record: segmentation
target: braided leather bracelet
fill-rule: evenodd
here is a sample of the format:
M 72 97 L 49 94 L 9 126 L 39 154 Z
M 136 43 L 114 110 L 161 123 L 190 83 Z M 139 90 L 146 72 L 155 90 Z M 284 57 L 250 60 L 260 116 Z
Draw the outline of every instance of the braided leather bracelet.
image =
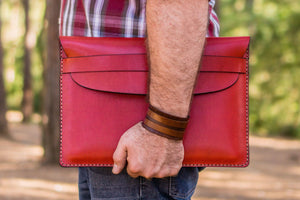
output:
M 149 109 L 148 109 L 146 117 L 143 122 L 142 124 L 144 128 L 153 133 L 170 139 L 178 140 L 182 140 L 186 126 L 187 126 L 189 117 L 185 118 L 182 118 L 170 115 L 161 111 L 154 107 L 150 105 L 149 104 Z

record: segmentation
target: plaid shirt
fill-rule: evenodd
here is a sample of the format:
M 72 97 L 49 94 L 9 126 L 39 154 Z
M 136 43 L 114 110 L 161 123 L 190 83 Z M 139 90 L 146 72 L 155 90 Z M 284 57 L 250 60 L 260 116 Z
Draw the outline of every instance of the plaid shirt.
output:
M 146 0 L 61 0 L 61 16 L 59 20 L 60 26 L 60 35 L 67 36 L 76 36 L 99 37 L 145 37 L 146 30 L 145 11 Z M 219 36 L 219 32 L 220 28 L 217 16 L 213 9 L 216 0 L 209 0 L 209 22 L 207 36 Z

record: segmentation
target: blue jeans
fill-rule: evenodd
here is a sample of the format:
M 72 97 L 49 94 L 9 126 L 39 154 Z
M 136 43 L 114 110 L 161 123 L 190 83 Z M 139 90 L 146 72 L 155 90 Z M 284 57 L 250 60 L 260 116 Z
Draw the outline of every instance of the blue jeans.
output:
M 154 178 L 149 180 L 142 177 L 132 178 L 123 170 L 120 174 L 116 175 L 112 174 L 112 168 L 108 167 L 83 167 L 79 169 L 79 194 L 80 200 L 189 200 L 193 194 L 198 180 L 198 168 L 182 168 L 176 177 L 169 177 L 160 179 Z

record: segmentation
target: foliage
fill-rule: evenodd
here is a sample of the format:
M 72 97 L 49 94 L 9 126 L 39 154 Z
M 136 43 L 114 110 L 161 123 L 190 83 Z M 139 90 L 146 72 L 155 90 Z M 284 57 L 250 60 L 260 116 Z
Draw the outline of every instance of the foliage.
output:
M 299 105 L 300 95 L 299 91 L 300 85 L 300 67 L 299 45 L 300 41 L 300 5 L 298 1 L 288 0 L 223 0 L 219 2 L 220 4 L 220 16 L 222 36 L 227 36 L 250 35 L 252 39 L 251 46 L 251 56 L 250 61 L 251 65 L 250 78 L 250 121 L 251 131 L 258 134 L 265 135 L 269 134 L 274 135 L 280 135 L 300 138 L 300 109 Z
M 19 110 L 22 98 L 23 78 L 23 58 L 24 54 L 23 50 L 24 30 L 24 13 L 21 0 L 2 0 L 3 4 L 1 16 L 3 20 L 3 43 L 5 54 L 4 62 L 5 64 L 5 73 L 7 96 L 8 109 Z M 30 40 L 28 42 L 32 48 L 32 71 L 34 95 L 34 108 L 36 112 L 40 110 L 40 95 L 42 88 L 42 71 L 43 67 L 42 61 L 39 55 L 41 49 L 35 48 L 37 41 L 37 35 L 42 31 L 45 9 L 45 0 L 36 0 L 34 1 L 30 1 Z

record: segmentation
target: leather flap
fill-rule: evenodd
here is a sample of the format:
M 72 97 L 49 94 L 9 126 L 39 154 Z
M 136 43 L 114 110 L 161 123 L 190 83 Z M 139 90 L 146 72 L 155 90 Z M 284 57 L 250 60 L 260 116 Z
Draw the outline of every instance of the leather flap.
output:
M 116 38 L 102 37 L 96 38 L 88 37 L 66 36 L 61 36 L 60 41 L 63 49 L 67 57 L 77 57 L 99 55 L 138 54 L 146 54 L 145 38 Z M 203 55 L 212 56 L 217 56 L 234 57 L 243 58 L 247 49 L 249 45 L 250 37 L 224 37 L 220 38 L 212 37 L 208 37 L 206 40 L 206 47 L 204 51 Z
M 91 73 L 71 73 L 70 75 L 75 82 L 79 85 L 85 88 L 105 92 L 118 93 L 122 94 L 126 94 L 147 95 L 147 80 L 148 72 L 93 72 Z M 207 72 L 203 72 L 199 74 L 199 76 L 195 88 L 194 93 L 195 95 L 216 92 L 221 91 L 231 86 L 238 80 L 239 74 L 237 73 L 221 73 Z
M 81 57 L 86 56 L 105 55 L 109 55 L 132 54 L 146 54 L 145 38 L 120 38 L 98 37 L 99 38 L 92 37 L 88 37 L 66 36 L 60 36 L 60 41 L 63 49 L 67 57 Z
M 129 55 L 107 55 L 99 56 L 81 57 L 67 58 L 63 59 L 62 73 L 83 72 L 98 72 L 129 71 L 148 71 L 147 56 L 144 54 L 131 54 Z M 246 59 L 244 58 L 227 57 L 215 56 L 203 56 L 201 60 L 201 72 L 225 72 L 246 73 Z
M 145 38 L 99 38 L 79 37 L 73 36 L 71 37 L 60 37 L 61 42 L 64 52 L 62 52 L 63 64 L 62 73 L 69 73 L 73 80 L 79 85 L 88 89 L 96 90 L 106 92 L 145 95 L 147 92 L 147 76 L 148 72 L 145 42 Z M 195 89 L 194 94 L 199 94 L 210 93 L 220 91 L 230 87 L 237 81 L 240 73 L 246 73 L 246 65 L 247 51 L 249 43 L 249 37 L 229 38 L 217 38 L 207 38 L 206 46 L 202 60 L 201 71 Z

